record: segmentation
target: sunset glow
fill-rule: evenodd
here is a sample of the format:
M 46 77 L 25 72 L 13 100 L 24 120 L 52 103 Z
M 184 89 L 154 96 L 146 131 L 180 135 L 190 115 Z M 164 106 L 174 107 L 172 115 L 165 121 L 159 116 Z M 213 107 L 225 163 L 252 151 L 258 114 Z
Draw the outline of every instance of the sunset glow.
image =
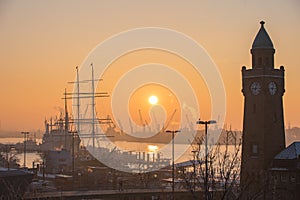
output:
M 300 20 L 299 3 L 295 1 L 277 1 L 271 4 L 267 1 L 236 1 L 231 4 L 223 4 L 216 1 L 192 1 L 188 4 L 183 1 L 135 1 L 131 5 L 126 1 L 118 1 L 117 7 L 115 1 L 94 1 L 91 5 L 80 1 L 72 4 L 72 10 L 65 9 L 70 7 L 70 1 L 59 1 L 57 5 L 52 0 L 41 3 L 29 0 L 27 1 L 6 1 L 0 4 L 1 41 L 0 56 L 1 74 L 0 89 L 3 94 L 1 99 L 0 110 L 1 131 L 19 131 L 26 130 L 44 132 L 44 119 L 54 117 L 64 109 L 64 102 L 61 98 L 65 87 L 69 93 L 73 90 L 73 85 L 66 82 L 74 81 L 76 65 L 80 68 L 82 63 L 92 49 L 105 40 L 118 33 L 137 28 L 146 27 L 159 27 L 171 29 L 186 34 L 205 49 L 217 65 L 224 82 L 227 108 L 226 123 L 231 125 L 233 129 L 241 130 L 243 122 L 243 96 L 241 92 L 241 67 L 245 65 L 250 68 L 251 59 L 250 48 L 259 27 L 259 20 L 265 20 L 272 40 L 275 46 L 275 67 L 285 66 L 286 72 L 286 92 L 284 96 L 284 118 L 287 126 L 300 126 L 298 101 L 300 101 L 299 88 L 299 63 L 298 54 L 300 46 Z M 198 97 L 202 119 L 211 119 L 211 104 L 209 92 L 204 81 L 200 79 L 188 62 L 178 55 L 151 49 L 125 52 L 114 60 L 104 74 L 100 83 L 97 92 L 104 91 L 111 95 L 114 87 L 120 78 L 132 69 L 146 63 L 160 63 L 171 67 L 182 74 L 190 83 Z M 163 96 L 155 91 L 147 91 L 143 99 L 135 98 L 129 100 L 129 111 L 134 121 L 140 122 L 138 110 L 140 109 L 144 118 L 148 121 L 148 107 L 155 107 L 148 101 L 149 96 L 156 95 L 159 99 L 159 105 L 164 105 L 168 118 L 179 105 L 166 102 L 175 99 Z M 96 100 L 98 118 L 105 118 L 113 115 L 109 109 L 111 98 L 101 98 Z M 95 71 L 104 63 L 94 63 Z M 69 113 L 74 107 L 71 102 L 68 102 Z M 179 109 L 173 119 L 178 119 Z M 283 16 L 279 13 L 290 13 Z
M 148 100 L 150 104 L 154 105 L 158 103 L 158 97 L 153 95 L 151 96 L 150 96 Z
M 148 149 L 150 152 L 154 152 L 158 150 L 158 146 L 154 145 L 148 145 Z
M 131 96 L 129 103 L 129 112 L 131 117 L 132 123 L 134 123 L 141 126 L 147 123 L 150 125 L 156 118 L 156 122 L 162 127 L 164 122 L 170 120 L 171 116 L 175 109 L 177 110 L 176 114 L 173 116 L 172 123 L 174 122 L 178 123 L 181 119 L 180 103 L 176 97 L 169 89 L 157 84 L 149 84 L 141 87 L 136 90 Z M 163 112 L 165 112 L 166 119 L 164 119 L 164 115 Z M 151 93 L 154 94 L 156 95 L 151 95 Z

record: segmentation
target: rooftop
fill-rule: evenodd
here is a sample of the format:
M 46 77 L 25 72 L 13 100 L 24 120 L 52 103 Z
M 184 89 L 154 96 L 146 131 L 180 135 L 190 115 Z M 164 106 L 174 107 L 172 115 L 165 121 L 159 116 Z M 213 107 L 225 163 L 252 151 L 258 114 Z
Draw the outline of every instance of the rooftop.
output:
M 195 165 L 193 164 L 197 165 L 199 165 L 203 164 L 203 162 L 199 160 L 194 160 L 196 161 L 192 160 L 189 160 L 184 162 L 178 163 L 177 164 L 176 162 L 175 167 L 191 167 Z
M 300 154 L 300 142 L 294 142 L 274 157 L 276 158 L 274 159 L 295 159 L 299 158 Z

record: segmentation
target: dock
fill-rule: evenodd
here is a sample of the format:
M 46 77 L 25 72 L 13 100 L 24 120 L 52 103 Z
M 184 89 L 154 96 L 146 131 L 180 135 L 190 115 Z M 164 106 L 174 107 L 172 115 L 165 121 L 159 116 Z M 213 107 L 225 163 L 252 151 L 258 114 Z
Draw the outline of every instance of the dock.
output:
M 172 189 L 126 189 L 121 191 L 117 190 L 94 190 L 80 191 L 82 190 L 74 191 L 58 191 L 38 193 L 28 193 L 24 195 L 23 199 L 33 200 L 54 199 L 83 199 L 132 199 L 136 200 L 149 199 L 172 199 Z M 193 198 L 192 193 L 185 189 L 179 189 L 174 191 L 174 197 L 181 200 Z M 203 192 L 199 191 L 193 193 L 198 197 Z

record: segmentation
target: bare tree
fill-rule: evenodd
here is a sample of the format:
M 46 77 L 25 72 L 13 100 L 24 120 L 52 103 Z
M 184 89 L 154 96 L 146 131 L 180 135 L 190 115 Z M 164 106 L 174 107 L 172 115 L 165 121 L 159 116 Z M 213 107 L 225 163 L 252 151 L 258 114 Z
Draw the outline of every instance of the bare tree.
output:
M 217 164 L 216 174 L 218 175 L 218 179 L 220 184 L 220 188 L 222 188 L 222 194 L 220 199 L 232 199 L 234 194 L 237 194 L 237 190 L 239 186 L 241 159 L 240 153 L 241 147 L 241 138 L 237 138 L 236 133 L 231 131 L 226 131 L 224 141 L 220 143 L 216 146 L 214 160 Z
M 197 190 L 205 191 L 205 185 L 207 184 L 209 190 L 209 199 L 219 199 L 223 200 L 228 199 L 238 199 L 238 192 L 241 159 L 240 155 L 241 147 L 241 135 L 236 132 L 229 130 L 230 131 L 225 130 L 222 134 L 222 139 L 208 149 L 212 149 L 208 152 L 207 158 L 208 168 L 208 175 L 207 183 L 205 181 L 206 171 L 204 162 L 206 158 L 204 154 L 204 149 L 201 149 L 204 143 L 204 137 L 195 139 L 197 140 L 192 144 L 193 149 L 194 157 L 192 161 L 193 163 L 192 169 L 188 172 L 188 170 L 184 170 L 182 176 L 185 181 L 187 189 L 192 193 L 194 199 L 199 199 L 196 194 Z

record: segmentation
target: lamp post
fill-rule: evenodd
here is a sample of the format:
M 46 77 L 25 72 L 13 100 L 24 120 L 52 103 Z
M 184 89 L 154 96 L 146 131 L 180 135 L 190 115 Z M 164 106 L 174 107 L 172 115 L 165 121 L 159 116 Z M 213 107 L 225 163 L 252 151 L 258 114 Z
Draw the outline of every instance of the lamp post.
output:
M 205 126 L 205 178 L 204 182 L 205 192 L 205 200 L 206 200 L 210 199 L 207 197 L 209 197 L 208 190 L 208 156 L 207 139 L 207 134 L 208 124 L 215 124 L 216 122 L 215 120 L 203 121 L 201 121 L 200 119 L 195 123 L 198 124 L 204 124 Z
M 174 179 L 174 168 L 175 170 L 174 163 L 174 134 L 180 132 L 180 130 L 166 130 L 166 133 L 171 133 L 172 135 L 172 197 L 174 200 L 174 188 L 175 184 Z
M 25 169 L 26 165 L 26 150 L 27 136 L 29 133 L 30 132 L 22 132 L 20 133 L 24 135 L 24 145 L 23 143 L 24 147 L 24 161 L 23 166 Z

